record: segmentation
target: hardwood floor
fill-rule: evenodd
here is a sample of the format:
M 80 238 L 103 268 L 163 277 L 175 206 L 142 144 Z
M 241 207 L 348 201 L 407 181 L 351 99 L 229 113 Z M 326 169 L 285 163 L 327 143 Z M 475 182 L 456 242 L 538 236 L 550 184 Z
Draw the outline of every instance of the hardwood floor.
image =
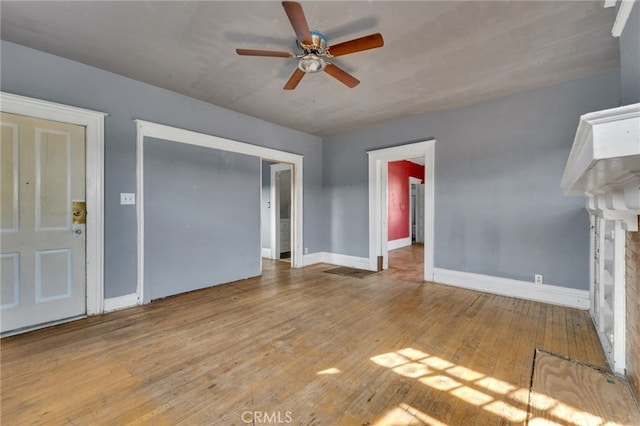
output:
M 413 424 L 477 425 L 524 424 L 534 349 L 538 347 L 591 364 L 605 366 L 605 359 L 587 312 L 421 282 L 422 271 L 409 263 L 414 259 L 421 263 L 420 247 L 393 251 L 389 270 L 360 280 L 322 272 L 334 266 L 322 264 L 295 270 L 280 261 L 264 261 L 264 276 L 169 298 L 146 305 L 4 339 L 1 343 L 1 424 L 6 425 L 39 424 L 185 424 L 235 425 L 256 424 L 352 425 Z
M 640 412 L 633 397 L 628 383 L 611 373 L 539 350 L 535 354 L 534 368 L 529 399 L 530 415 L 539 424 L 551 424 L 566 423 L 569 418 L 574 425 L 603 425 L 603 419 L 607 419 L 607 425 L 640 425 Z M 548 396 L 553 396 L 556 405 L 553 410 L 548 410 Z

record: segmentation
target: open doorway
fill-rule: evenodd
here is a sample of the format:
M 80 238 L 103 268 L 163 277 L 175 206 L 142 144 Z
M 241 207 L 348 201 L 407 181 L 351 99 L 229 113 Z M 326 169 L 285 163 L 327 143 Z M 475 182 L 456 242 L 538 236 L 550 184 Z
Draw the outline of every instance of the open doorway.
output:
M 424 240 L 422 262 L 424 266 L 424 280 L 432 281 L 434 272 L 434 238 L 435 176 L 434 172 L 435 156 L 435 139 L 410 144 L 368 151 L 369 175 L 369 270 L 383 270 L 389 268 L 388 183 L 388 163 L 411 158 L 424 158 L 424 199 L 420 203 L 424 209 L 424 218 L 423 223 Z
M 388 250 L 396 250 L 410 246 L 415 242 L 424 242 L 423 214 L 424 210 L 416 199 L 423 200 L 424 189 L 423 184 L 425 170 L 424 159 L 418 157 L 387 162 L 387 224 L 388 228 L 387 237 Z
M 292 205 L 293 199 L 293 168 L 292 164 L 274 162 L 262 159 L 261 224 L 262 245 L 261 250 L 263 258 L 282 261 L 290 264 L 293 258 L 294 246 L 292 242 L 292 230 L 294 229 Z
M 424 244 L 424 184 L 421 179 L 413 177 L 409 177 L 410 205 L 410 210 L 409 214 L 410 218 L 410 228 L 411 244 Z
M 387 204 L 386 208 L 387 218 L 387 239 L 388 259 L 385 267 L 395 272 L 404 271 L 412 271 L 413 280 L 422 281 L 424 230 L 424 186 L 423 182 L 425 173 L 424 157 L 416 157 L 387 162 Z
M 145 144 L 155 143 L 159 140 L 197 146 L 231 153 L 242 154 L 258 160 L 252 168 L 257 165 L 255 186 L 256 191 L 254 208 L 260 209 L 260 186 L 262 159 L 290 164 L 292 168 L 292 227 L 291 232 L 292 248 L 291 268 L 299 268 L 303 266 L 302 246 L 303 236 L 303 194 L 304 182 L 303 157 L 292 153 L 236 141 L 206 134 L 136 119 L 137 135 L 136 153 L 137 161 L 137 198 L 138 262 L 136 298 L 138 304 L 146 304 L 152 300 L 153 280 L 145 279 L 145 213 Z M 257 263 L 262 274 L 260 231 L 260 221 L 259 216 L 256 221 L 250 220 L 235 223 L 231 230 L 241 232 L 247 227 L 255 228 L 256 237 L 252 242 L 255 251 L 251 249 L 252 262 Z M 241 264 L 232 271 L 236 276 L 247 277 L 245 265 Z M 207 286 L 219 284 L 207 281 Z M 224 282 L 238 279 L 234 277 Z M 243 193 L 238 190 L 230 193 Z M 250 256 L 245 252 L 238 259 L 245 255 Z M 239 238 L 237 233 L 233 238 Z

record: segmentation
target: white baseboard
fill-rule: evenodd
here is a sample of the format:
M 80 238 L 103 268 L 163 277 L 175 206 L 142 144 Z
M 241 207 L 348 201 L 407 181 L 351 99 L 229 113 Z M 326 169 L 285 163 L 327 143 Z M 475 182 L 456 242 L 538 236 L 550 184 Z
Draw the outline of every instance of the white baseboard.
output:
M 370 270 L 369 258 L 360 257 L 340 254 L 325 252 L 318 252 L 316 253 L 308 254 L 303 257 L 304 266 L 307 266 L 319 263 L 325 263 L 340 266 L 350 267 L 365 270 Z
M 318 253 L 314 253 L 303 255 L 303 265 L 305 266 L 309 266 L 315 264 L 324 262 L 326 252 L 316 252 Z
M 134 294 L 130 294 L 112 298 L 108 298 L 104 300 L 104 313 L 111 312 L 135 306 L 138 304 L 138 299 L 137 294 L 133 293 Z
M 569 288 L 546 284 L 536 284 L 529 282 L 472 273 L 456 271 L 439 268 L 434 269 L 434 282 L 490 293 L 513 297 L 580 309 L 588 310 L 590 306 L 589 291 Z
M 261 256 L 262 258 L 266 258 L 271 259 L 271 249 L 269 248 L 261 248 Z
M 413 245 L 412 244 L 411 236 L 406 238 L 404 238 L 388 241 L 387 246 L 387 248 L 389 251 L 409 246 Z
M 342 266 L 360 269 L 365 270 L 369 270 L 370 266 L 369 259 L 367 258 L 353 256 L 333 253 L 325 253 L 326 257 L 325 259 L 325 263 L 334 264 L 332 265 Z

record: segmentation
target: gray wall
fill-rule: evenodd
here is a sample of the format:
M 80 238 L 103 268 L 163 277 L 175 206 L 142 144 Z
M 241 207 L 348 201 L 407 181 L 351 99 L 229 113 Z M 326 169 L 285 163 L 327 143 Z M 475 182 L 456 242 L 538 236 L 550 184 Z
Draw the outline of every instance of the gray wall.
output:
M 329 251 L 348 255 L 368 257 L 368 235 L 367 150 L 432 138 L 437 138 L 435 154 L 435 267 L 529 281 L 533 281 L 533 274 L 543 274 L 546 283 L 574 288 L 588 289 L 588 220 L 583 198 L 563 198 L 559 185 L 581 114 L 619 105 L 619 69 L 581 79 L 447 111 L 439 112 L 325 138 L 323 143 L 325 192 L 329 203 Z
M 9 92 L 106 112 L 105 205 L 105 297 L 113 297 L 133 293 L 136 287 L 136 224 L 135 207 L 119 205 L 119 192 L 135 192 L 135 117 L 304 155 L 304 245 L 311 253 L 323 251 L 368 257 L 367 150 L 435 137 L 438 141 L 436 148 L 436 228 L 435 232 L 436 266 L 530 281 L 534 273 L 544 274 L 547 283 L 586 289 L 587 277 L 587 216 L 580 198 L 564 198 L 560 192 L 559 183 L 575 132 L 579 114 L 620 105 L 621 79 L 636 72 L 633 66 L 553 86 L 452 110 L 421 116 L 321 139 L 202 102 L 101 70 L 3 41 L 1 45 L 1 89 Z M 620 52 L 627 51 L 623 41 Z
M 626 105 L 640 102 L 640 4 L 634 4 L 630 16 L 620 37 L 620 65 L 622 105 Z
M 322 190 L 322 142 L 320 138 L 237 113 L 121 76 L 11 43 L 2 41 L 0 47 L 0 60 L 1 90 L 12 93 L 105 112 L 109 114 L 105 122 L 105 298 L 135 293 L 137 276 L 136 225 L 136 212 L 134 206 L 120 206 L 119 192 L 136 192 L 136 133 L 134 119 L 138 118 L 290 152 L 304 156 L 304 245 L 312 253 L 326 250 L 326 239 L 322 227 L 326 226 Z
M 145 137 L 144 146 L 145 255 L 145 301 L 258 275 L 260 274 L 260 159 L 256 157 L 185 144 Z

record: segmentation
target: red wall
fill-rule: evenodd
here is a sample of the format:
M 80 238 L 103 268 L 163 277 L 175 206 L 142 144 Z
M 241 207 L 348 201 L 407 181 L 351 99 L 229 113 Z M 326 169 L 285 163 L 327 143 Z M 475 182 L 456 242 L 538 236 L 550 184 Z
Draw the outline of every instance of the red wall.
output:
M 424 184 L 424 166 L 419 165 L 405 160 L 388 163 L 388 241 L 410 237 L 409 211 L 410 207 L 409 190 L 409 177 L 413 177 L 421 179 Z

